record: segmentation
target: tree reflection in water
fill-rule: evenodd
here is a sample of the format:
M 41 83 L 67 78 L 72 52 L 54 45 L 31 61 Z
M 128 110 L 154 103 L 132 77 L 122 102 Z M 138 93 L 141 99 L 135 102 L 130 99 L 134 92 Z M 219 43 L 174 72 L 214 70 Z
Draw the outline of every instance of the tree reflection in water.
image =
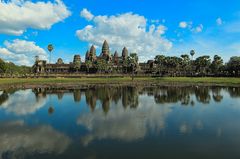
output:
M 50 106 L 48 110 L 48 114 L 51 115 L 54 113 L 54 107 L 52 106 Z
M 240 87 L 199 86 L 155 86 L 148 87 L 138 86 L 134 87 L 130 86 L 91 86 L 64 88 L 65 87 L 51 88 L 37 88 L 24 90 L 8 89 L 0 91 L 0 110 L 8 113 L 1 113 L 8 117 L 9 113 L 27 121 L 26 123 L 20 121 L 18 124 L 10 123 L 6 125 L 0 123 L 0 127 L 1 131 L 0 136 L 4 142 L 1 144 L 0 155 L 8 156 L 10 151 L 15 152 L 9 156 L 18 156 L 22 149 L 26 150 L 26 154 L 33 153 L 37 151 L 44 152 L 53 152 L 57 154 L 76 152 L 83 155 L 85 151 L 90 151 L 94 147 L 99 156 L 102 148 L 108 150 L 104 144 L 110 143 L 110 149 L 114 147 L 113 141 L 116 143 L 115 147 L 124 146 L 133 144 L 130 149 L 139 152 L 139 143 L 148 143 L 154 141 L 162 143 L 163 147 L 159 148 L 164 152 L 165 144 L 168 140 L 170 144 L 179 140 L 176 144 L 178 148 L 185 144 L 187 136 L 189 139 L 189 147 L 196 147 L 196 143 L 207 149 L 205 153 L 208 152 L 208 147 L 212 143 L 211 147 L 218 146 L 218 142 L 230 143 L 235 140 L 239 132 L 237 116 L 239 116 L 238 104 L 233 104 L 240 99 L 230 99 L 240 97 Z M 70 151 L 66 151 L 70 142 L 72 137 L 74 144 L 70 146 Z M 53 101 L 52 104 L 45 101 L 52 96 Z M 51 115 L 51 120 L 46 120 L 47 113 Z M 46 147 L 42 147 L 42 141 L 46 142 Z M 15 141 L 22 144 L 16 146 Z M 27 142 L 28 137 L 33 142 Z M 172 152 L 172 146 L 167 151 Z M 36 113 L 40 109 L 45 111 Z M 65 140 L 65 144 L 61 144 L 62 140 Z M 149 152 L 153 152 L 150 145 Z M 215 135 L 223 139 L 215 138 Z M 178 151 L 184 151 L 184 147 Z M 145 151 L 146 146 L 142 145 Z M 120 147 L 121 151 L 125 147 Z M 97 142 L 101 140 L 105 142 Z M 26 132 L 29 132 L 26 137 Z M 37 125 L 40 123 L 44 125 Z
M 75 102 L 77 103 L 81 102 L 82 96 L 83 95 L 85 96 L 86 102 L 92 112 L 94 112 L 96 108 L 98 101 L 101 105 L 102 109 L 105 114 L 108 114 L 112 104 L 115 103 L 115 105 L 120 102 L 124 109 L 130 108 L 133 109 L 137 109 L 139 104 L 139 95 L 146 95 L 154 97 L 155 104 L 180 103 L 178 104 L 185 106 L 194 106 L 196 103 L 207 104 L 212 100 L 215 102 L 220 102 L 224 99 L 223 91 L 228 92 L 231 97 L 234 98 L 240 97 L 240 87 L 232 87 L 206 86 L 167 86 L 145 87 L 139 86 L 135 87 L 129 86 L 91 86 L 93 87 L 85 88 L 35 88 L 31 90 L 35 95 L 36 99 L 36 103 L 43 104 L 43 99 L 47 97 L 47 95 L 56 95 L 59 101 L 63 99 L 65 93 L 72 94 Z M 6 109 L 10 109 L 8 100 L 13 101 L 10 103 L 19 103 L 11 100 L 16 100 L 23 98 L 19 96 L 9 99 L 11 96 L 15 96 L 17 89 L 6 89 L 1 92 L 0 97 L 0 103 L 1 107 L 6 107 Z M 53 107 L 49 107 L 48 113 L 51 114 L 55 111 Z M 36 109 L 41 107 L 37 104 Z M 25 91 L 25 96 L 31 92 L 26 93 Z M 30 111 L 33 112 L 33 110 Z
M 240 87 L 230 87 L 226 88 L 217 86 L 172 86 L 168 86 L 148 87 L 136 86 L 138 87 L 126 86 L 93 86 L 89 88 L 80 88 L 76 89 L 58 88 L 53 89 L 47 88 L 42 89 L 38 88 L 33 90 L 37 98 L 41 97 L 46 97 L 47 94 L 56 94 L 59 100 L 63 98 L 63 93 L 72 93 L 75 102 L 80 102 L 82 94 L 86 95 L 85 96 L 86 102 L 92 112 L 94 112 L 98 101 L 101 103 L 103 112 L 107 114 L 111 108 L 111 102 L 117 104 L 120 100 L 124 109 L 129 108 L 127 107 L 136 109 L 139 104 L 139 96 L 144 94 L 149 96 L 153 96 L 156 104 L 179 103 L 184 106 L 195 106 L 196 102 L 204 104 L 209 104 L 211 100 L 217 102 L 221 102 L 224 97 L 221 92 L 223 89 L 228 92 L 231 97 L 240 97 Z M 8 97 L 8 93 L 4 93 L 7 91 L 4 91 L 0 97 L 0 102 L 4 102 Z

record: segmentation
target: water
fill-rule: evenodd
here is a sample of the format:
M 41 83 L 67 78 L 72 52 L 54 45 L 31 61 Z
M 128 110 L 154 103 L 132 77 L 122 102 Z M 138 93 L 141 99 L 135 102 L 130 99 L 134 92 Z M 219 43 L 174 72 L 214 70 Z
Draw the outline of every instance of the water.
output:
M 73 89 L 75 88 L 39 88 L 22 90 L 10 89 L 0 91 L 0 159 L 22 158 L 31 159 L 51 159 L 81 158 L 84 159 L 106 159 L 110 158 L 115 159 L 130 159 L 135 158 L 142 159 L 151 158 L 155 159 L 166 158 L 219 158 L 240 158 L 240 87 L 203 87 L 189 86 L 150 87 L 110 86 L 96 86 L 96 87 Z

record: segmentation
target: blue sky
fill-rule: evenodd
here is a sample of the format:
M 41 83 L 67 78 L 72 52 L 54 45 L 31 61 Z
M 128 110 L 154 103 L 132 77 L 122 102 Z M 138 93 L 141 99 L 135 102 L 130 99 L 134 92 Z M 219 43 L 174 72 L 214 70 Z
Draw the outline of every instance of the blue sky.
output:
M 0 57 L 7 61 L 11 61 L 20 64 L 32 65 L 35 56 L 38 55 L 43 59 L 49 59 L 48 53 L 46 48 L 49 43 L 53 44 L 55 48 L 53 55 L 53 62 L 60 56 L 67 63 L 72 61 L 74 54 L 80 54 L 83 60 L 86 51 L 92 44 L 96 46 L 99 55 L 101 45 L 104 39 L 108 40 L 112 53 L 116 50 L 121 54 L 121 50 L 125 45 L 129 50 L 129 52 L 138 52 L 141 61 L 146 61 L 158 54 L 177 56 L 188 52 L 194 48 L 197 56 L 208 54 L 212 57 L 217 53 L 223 57 L 226 63 L 231 56 L 240 56 L 240 2 L 236 0 L 223 0 L 215 1 L 203 0 L 199 1 L 179 0 L 111 0 L 75 0 L 69 1 L 65 0 L 47 1 L 36 0 L 32 1 L 18 0 L 2 1 L 0 3 Z

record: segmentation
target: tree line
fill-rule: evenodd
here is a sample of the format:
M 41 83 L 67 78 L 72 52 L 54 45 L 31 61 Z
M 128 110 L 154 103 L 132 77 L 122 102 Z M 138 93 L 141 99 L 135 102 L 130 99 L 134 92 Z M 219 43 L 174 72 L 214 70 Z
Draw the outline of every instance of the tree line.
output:
M 13 64 L 15 63 L 10 62 L 6 62 L 0 58 L 0 74 L 16 75 L 22 75 L 31 73 L 32 71 L 31 67 L 25 66 L 20 66 Z
M 185 77 L 183 76 L 190 77 L 202 77 L 206 76 L 221 77 L 240 77 L 240 56 L 235 56 L 231 57 L 227 63 L 224 63 L 222 57 L 218 55 L 214 55 L 213 61 L 209 55 L 200 56 L 194 59 L 195 51 L 191 50 L 189 54 L 182 54 L 180 57 L 174 56 L 157 55 L 154 60 L 150 60 L 142 66 L 138 61 L 138 57 L 136 53 L 132 53 L 125 61 L 122 61 L 121 67 L 114 67 L 114 62 L 108 62 L 103 59 L 99 59 L 94 63 L 91 61 L 86 61 L 85 64 L 87 73 L 92 72 L 105 73 L 112 74 L 116 73 L 131 74 L 149 74 L 157 76 L 169 76 L 176 77 L 180 76 Z M 33 72 L 31 67 L 25 66 L 18 66 L 11 62 L 6 62 L 0 58 L 0 74 L 17 75 L 21 75 L 30 74 Z
M 188 54 L 184 54 L 179 57 L 174 56 L 170 56 L 158 55 L 154 58 L 154 60 L 149 62 L 150 66 L 150 68 L 149 72 L 157 74 L 160 76 L 218 76 L 230 76 L 239 77 L 240 75 L 240 56 L 235 56 L 231 57 L 229 61 L 226 63 L 224 63 L 222 58 L 218 55 L 214 55 L 213 59 L 212 61 L 209 55 L 200 56 L 195 59 L 192 57 L 195 55 L 195 51 L 191 50 L 189 56 Z

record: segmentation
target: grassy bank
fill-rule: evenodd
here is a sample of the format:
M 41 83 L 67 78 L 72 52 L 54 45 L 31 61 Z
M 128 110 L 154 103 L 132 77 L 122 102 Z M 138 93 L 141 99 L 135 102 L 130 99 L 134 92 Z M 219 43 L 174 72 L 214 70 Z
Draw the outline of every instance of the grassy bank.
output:
M 0 86 L 6 85 L 25 84 L 77 84 L 107 84 L 136 83 L 145 83 L 143 84 L 152 83 L 196 83 L 205 84 L 203 83 L 210 84 L 225 84 L 225 85 L 229 84 L 240 85 L 240 78 L 212 78 L 214 77 L 200 78 L 180 77 L 172 77 L 154 78 L 148 77 L 140 78 L 136 78 L 132 81 L 133 80 L 129 77 L 126 77 L 122 78 L 28 78 L 30 79 L 24 78 L 4 78 L 0 79 Z

